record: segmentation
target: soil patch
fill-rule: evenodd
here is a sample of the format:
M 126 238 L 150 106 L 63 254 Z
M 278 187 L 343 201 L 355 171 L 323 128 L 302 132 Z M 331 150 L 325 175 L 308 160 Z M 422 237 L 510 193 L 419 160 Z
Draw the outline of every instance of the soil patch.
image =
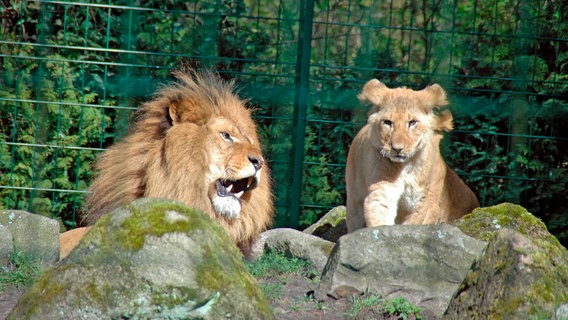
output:
M 9 313 L 13 310 L 24 291 L 25 290 L 21 288 L 17 288 L 7 288 L 0 292 L 0 319 L 7 319 Z
M 331 320 L 360 319 L 372 319 L 383 320 L 406 319 L 411 320 L 425 318 L 414 314 L 399 313 L 392 305 L 385 310 L 384 300 L 376 295 L 362 295 L 339 299 L 328 297 L 322 301 L 318 301 L 313 297 L 317 286 L 317 279 L 310 279 L 304 276 L 296 274 L 287 274 L 258 279 L 259 283 L 265 292 L 267 298 L 273 309 L 273 315 L 275 320 L 316 320 L 320 319 Z M 428 319 L 440 319 L 434 316 L 428 314 Z M 392 316 L 389 312 L 393 312 Z

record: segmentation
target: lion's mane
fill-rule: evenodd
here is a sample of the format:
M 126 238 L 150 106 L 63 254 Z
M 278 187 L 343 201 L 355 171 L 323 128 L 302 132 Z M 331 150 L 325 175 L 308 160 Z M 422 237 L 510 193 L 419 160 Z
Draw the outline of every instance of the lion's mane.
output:
M 152 100 L 142 105 L 130 134 L 101 154 L 96 166 L 97 173 L 86 200 L 86 213 L 83 218 L 83 224 L 92 225 L 104 214 L 141 197 L 160 197 L 179 201 L 208 214 L 225 228 L 237 245 L 242 247 L 247 245 L 273 222 L 273 204 L 270 183 L 270 174 L 263 157 L 255 125 L 244 102 L 234 94 L 234 83 L 224 81 L 210 72 L 180 71 L 175 74 L 179 81 L 163 87 Z

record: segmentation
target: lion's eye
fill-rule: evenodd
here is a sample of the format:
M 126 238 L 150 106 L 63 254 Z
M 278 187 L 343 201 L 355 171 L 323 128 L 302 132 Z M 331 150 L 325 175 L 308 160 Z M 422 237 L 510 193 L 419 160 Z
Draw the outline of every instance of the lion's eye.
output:
M 418 125 L 418 120 L 412 120 L 408 122 L 408 123 L 409 128 L 411 128 L 415 126 L 417 123 Z
M 392 127 L 393 124 L 391 120 L 383 120 L 383 122 L 386 126 L 391 127 Z
M 223 139 L 227 141 L 232 142 L 233 140 L 232 136 L 227 132 L 223 131 L 220 133 Z

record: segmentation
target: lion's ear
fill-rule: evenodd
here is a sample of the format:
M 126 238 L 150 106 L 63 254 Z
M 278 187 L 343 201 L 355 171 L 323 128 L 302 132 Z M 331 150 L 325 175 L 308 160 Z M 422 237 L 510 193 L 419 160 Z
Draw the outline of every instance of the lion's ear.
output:
M 453 117 L 450 111 L 446 109 L 446 110 L 441 111 L 437 116 L 436 130 L 442 132 L 440 131 L 444 131 L 448 132 L 452 130 L 453 130 Z
M 441 86 L 437 84 L 433 84 L 419 91 L 419 93 L 424 96 L 423 101 L 425 106 L 428 110 L 441 107 L 447 105 L 448 103 L 445 90 Z
M 379 106 L 383 99 L 384 94 L 388 88 L 385 84 L 376 79 L 371 79 L 373 80 L 368 81 L 363 88 L 362 92 L 358 96 L 359 100 L 364 103 L 368 103 L 374 106 Z
M 171 99 L 170 101 L 168 113 L 169 117 L 171 120 L 171 125 L 174 125 L 186 122 L 193 123 L 200 125 L 204 125 L 207 121 L 210 115 L 207 108 L 203 108 L 202 104 L 205 102 L 185 97 L 178 97 L 178 99 Z

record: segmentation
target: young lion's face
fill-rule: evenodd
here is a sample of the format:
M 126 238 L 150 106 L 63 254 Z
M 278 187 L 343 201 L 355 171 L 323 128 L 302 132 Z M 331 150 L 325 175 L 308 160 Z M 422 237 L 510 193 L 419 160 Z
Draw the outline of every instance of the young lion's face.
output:
M 388 101 L 381 110 L 372 116 L 371 122 L 378 139 L 378 143 L 377 147 L 381 156 L 385 157 L 394 162 L 405 162 L 412 158 L 422 147 L 422 141 L 429 141 L 431 116 L 416 106 L 416 100 L 405 98 L 400 98 L 393 101 Z
M 408 161 L 427 144 L 431 143 L 434 133 L 441 131 L 448 131 L 452 129 L 452 117 L 450 111 L 443 111 L 439 114 L 435 114 L 433 110 L 447 104 L 445 92 L 439 85 L 433 85 L 418 91 L 412 90 L 405 87 L 391 89 L 374 78 L 366 84 L 359 97 L 364 102 L 370 103 L 372 107 L 368 121 L 372 143 L 378 150 L 379 154 L 393 162 L 404 163 Z

